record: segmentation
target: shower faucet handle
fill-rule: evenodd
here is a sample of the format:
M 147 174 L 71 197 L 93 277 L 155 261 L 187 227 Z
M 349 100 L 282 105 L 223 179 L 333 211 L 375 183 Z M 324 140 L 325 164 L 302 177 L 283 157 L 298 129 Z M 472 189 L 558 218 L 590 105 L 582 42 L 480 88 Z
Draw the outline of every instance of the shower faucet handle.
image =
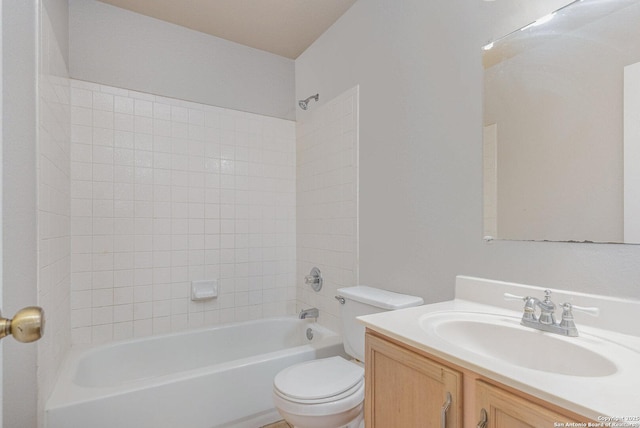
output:
M 322 287 L 323 283 L 323 279 L 320 271 L 317 267 L 313 267 L 309 275 L 305 276 L 304 281 L 305 285 L 310 285 L 314 291 L 319 292 Z
M 304 280 L 307 285 L 319 283 L 321 279 L 320 277 L 311 275 L 307 275 Z

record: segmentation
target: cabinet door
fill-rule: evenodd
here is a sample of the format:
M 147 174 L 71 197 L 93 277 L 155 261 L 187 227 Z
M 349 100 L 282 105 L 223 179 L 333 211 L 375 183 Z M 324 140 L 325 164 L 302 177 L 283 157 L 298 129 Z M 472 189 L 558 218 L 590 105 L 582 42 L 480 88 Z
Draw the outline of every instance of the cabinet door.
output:
M 555 423 L 578 422 L 587 422 L 576 420 L 568 416 L 546 408 L 517 395 L 511 393 L 482 381 L 476 381 L 476 414 L 479 422 L 482 420 L 482 410 L 485 409 L 487 420 L 485 428 L 530 428 L 553 427 Z M 483 426 L 479 423 L 478 427 Z
M 460 373 L 409 350 L 373 335 L 366 334 L 365 399 L 365 420 L 367 428 L 386 428 L 397 427 L 416 428 L 420 427 L 429 428 L 461 428 L 461 409 L 462 377 Z

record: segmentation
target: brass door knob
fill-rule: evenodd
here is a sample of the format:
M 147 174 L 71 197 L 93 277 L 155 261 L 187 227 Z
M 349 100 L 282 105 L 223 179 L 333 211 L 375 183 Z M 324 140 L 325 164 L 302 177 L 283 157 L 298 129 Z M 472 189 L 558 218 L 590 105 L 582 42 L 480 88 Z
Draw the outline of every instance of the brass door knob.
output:
M 20 342 L 27 343 L 35 341 L 43 337 L 45 321 L 43 308 L 33 306 L 23 308 L 15 315 L 13 319 L 8 319 L 0 317 L 0 339 L 9 335 L 13 335 L 16 340 Z

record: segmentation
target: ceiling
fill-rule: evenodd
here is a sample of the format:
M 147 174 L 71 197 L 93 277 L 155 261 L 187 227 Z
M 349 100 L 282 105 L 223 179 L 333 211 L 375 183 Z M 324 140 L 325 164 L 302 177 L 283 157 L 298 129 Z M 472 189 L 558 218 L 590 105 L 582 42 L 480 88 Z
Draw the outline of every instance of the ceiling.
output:
M 297 57 L 354 4 L 356 0 L 99 0 L 106 3 L 158 19 L 179 25 L 231 41 L 293 59 Z

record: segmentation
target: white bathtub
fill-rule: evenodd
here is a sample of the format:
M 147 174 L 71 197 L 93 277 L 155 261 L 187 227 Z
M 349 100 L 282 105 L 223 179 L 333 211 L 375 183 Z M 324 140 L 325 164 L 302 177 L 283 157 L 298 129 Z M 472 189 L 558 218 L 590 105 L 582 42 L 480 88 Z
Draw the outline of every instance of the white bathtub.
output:
M 46 428 L 196 428 L 231 427 L 254 428 L 281 419 L 273 406 L 271 395 L 273 378 L 281 369 L 301 361 L 343 354 L 340 336 L 313 322 L 292 318 L 272 318 L 213 327 L 201 330 L 139 339 L 109 344 L 87 349 L 73 349 L 65 362 L 53 392 L 45 408 Z M 313 332 L 313 339 L 308 340 L 305 333 L 309 327 Z

